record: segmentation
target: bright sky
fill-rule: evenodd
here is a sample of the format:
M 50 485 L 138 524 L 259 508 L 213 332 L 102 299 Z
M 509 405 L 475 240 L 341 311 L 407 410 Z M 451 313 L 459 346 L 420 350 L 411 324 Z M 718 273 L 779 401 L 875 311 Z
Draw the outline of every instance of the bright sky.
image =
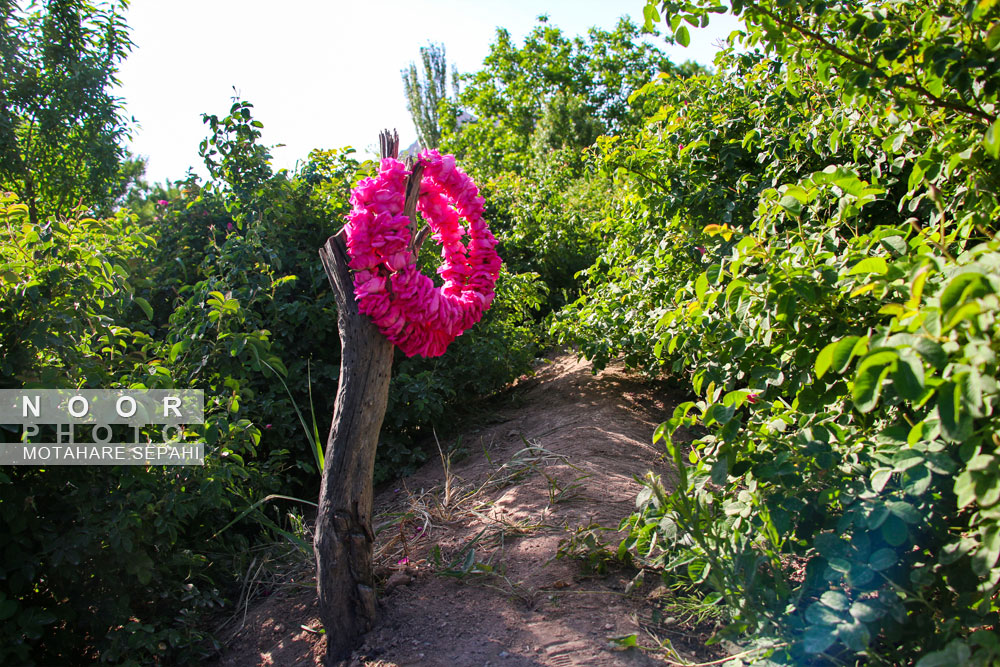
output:
M 419 59 L 419 48 L 431 42 L 444 43 L 448 58 L 462 72 L 478 71 L 499 26 L 508 29 L 519 44 L 535 26 L 537 15 L 544 14 L 567 35 L 584 34 L 591 25 L 610 30 L 625 13 L 641 24 L 643 0 L 621 2 L 589 0 L 506 0 L 502 3 L 465 0 L 369 0 L 365 2 L 337 2 L 314 0 L 190 0 L 133 0 L 126 16 L 136 46 L 121 68 L 120 77 L 127 113 L 136 120 L 130 150 L 148 158 L 147 179 L 151 182 L 182 179 L 190 166 L 205 175 L 197 147 L 208 134 L 200 114 L 227 115 L 235 90 L 254 105 L 255 118 L 264 124 L 263 142 L 285 145 L 272 150 L 275 168 L 292 168 L 314 148 L 353 146 L 363 153 L 375 146 L 380 128 L 397 128 L 404 148 L 416 138 L 406 107 L 399 71 Z M 709 65 L 717 49 L 712 44 L 738 26 L 730 16 L 714 17 L 709 28 L 693 31 L 689 48 L 661 46 L 676 63 L 690 59 Z

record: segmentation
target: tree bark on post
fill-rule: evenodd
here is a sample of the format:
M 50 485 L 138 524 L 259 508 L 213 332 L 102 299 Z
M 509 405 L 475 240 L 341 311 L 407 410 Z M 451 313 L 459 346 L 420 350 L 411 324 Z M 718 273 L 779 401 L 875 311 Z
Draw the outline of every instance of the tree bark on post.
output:
M 338 324 L 342 348 L 339 384 L 325 456 L 314 542 L 320 615 L 326 631 L 327 647 L 325 664 L 330 667 L 348 659 L 362 635 L 373 627 L 376 616 L 376 600 L 372 562 L 374 536 L 371 525 L 373 470 L 378 437 L 385 413 L 394 346 L 379 331 L 367 315 L 358 312 L 346 245 L 342 236 L 330 237 L 319 252 L 338 307 Z M 421 174 L 415 172 L 408 183 L 405 210 L 413 221 Z M 398 156 L 398 135 L 380 134 L 382 158 Z

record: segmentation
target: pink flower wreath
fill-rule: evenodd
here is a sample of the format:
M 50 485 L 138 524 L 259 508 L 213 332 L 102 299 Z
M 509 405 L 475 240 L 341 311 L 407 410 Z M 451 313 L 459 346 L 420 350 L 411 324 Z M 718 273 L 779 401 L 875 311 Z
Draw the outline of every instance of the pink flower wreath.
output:
M 497 242 L 482 219 L 484 201 L 472 179 L 455 166 L 455 157 L 432 150 L 421 153 L 417 158 L 424 168 L 417 207 L 433 231 L 432 238 L 441 243 L 443 263 L 437 272 L 445 279 L 442 288 L 435 287 L 431 279 L 418 271 L 410 248 L 410 219 L 403 213 L 406 179 L 410 173 L 402 162 L 391 158 L 382 160 L 378 177 L 363 179 L 351 193 L 352 210 L 344 229 L 359 311 L 369 315 L 383 335 L 407 355 L 440 356 L 454 339 L 479 321 L 494 299 L 494 288 L 502 261 L 494 249 Z M 466 231 L 460 224 L 460 217 L 467 221 L 470 239 L 467 248 L 460 242 Z

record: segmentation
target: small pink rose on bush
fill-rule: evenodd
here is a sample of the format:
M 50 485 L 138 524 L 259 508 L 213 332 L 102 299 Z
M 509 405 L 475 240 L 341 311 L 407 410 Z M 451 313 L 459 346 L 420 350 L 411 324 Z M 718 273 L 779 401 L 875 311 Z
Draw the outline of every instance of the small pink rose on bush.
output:
M 157 201 L 157 204 L 161 206 L 165 207 L 169 205 L 169 201 L 164 199 L 162 199 Z

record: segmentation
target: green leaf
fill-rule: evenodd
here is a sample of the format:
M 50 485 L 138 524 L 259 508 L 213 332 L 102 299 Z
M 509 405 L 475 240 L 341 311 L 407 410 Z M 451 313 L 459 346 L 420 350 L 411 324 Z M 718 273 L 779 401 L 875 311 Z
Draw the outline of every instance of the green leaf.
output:
M 898 353 L 894 348 L 875 348 L 866 355 L 859 364 L 852 389 L 852 396 L 855 406 L 860 412 L 865 413 L 872 411 L 878 402 L 884 381 L 889 374 L 897 367 Z
M 800 216 L 802 209 L 802 203 L 796 198 L 790 195 L 784 195 L 778 203 L 789 213 L 794 216 Z
M 465 573 L 469 573 L 472 569 L 475 564 L 475 548 L 470 548 L 465 557 L 463 564 L 461 568 L 461 572 Z
M 899 152 L 906 138 L 905 133 L 900 132 L 889 137 L 884 141 L 882 143 L 883 150 L 895 152 Z
M 720 424 L 725 424 L 729 422 L 735 413 L 735 408 L 732 406 L 716 403 L 709 410 L 708 416 L 716 421 Z
M 983 376 L 975 368 L 970 371 L 957 374 L 954 379 L 958 390 L 957 398 L 963 410 L 974 418 L 981 418 L 985 416 L 984 409 L 984 396 L 988 391 L 984 384 Z
M 891 457 L 894 472 L 904 472 L 914 467 L 922 465 L 925 459 L 923 453 L 918 450 L 905 448 L 896 450 Z
M 840 591 L 825 591 L 820 598 L 821 602 L 828 607 L 837 611 L 847 611 L 850 604 L 850 602 L 846 595 Z
M 940 564 L 946 566 L 956 562 L 966 555 L 976 547 L 977 542 L 970 538 L 961 538 L 956 542 L 946 545 L 941 551 L 939 557 Z
M 908 495 L 916 497 L 922 496 L 930 487 L 932 480 L 932 476 L 925 465 L 919 465 L 908 470 L 902 475 L 903 489 Z
M 718 284 L 723 273 L 721 264 L 715 263 L 707 268 L 705 272 L 708 280 L 711 284 Z
M 881 257 L 869 257 L 862 260 L 852 267 L 847 275 L 872 274 L 883 275 L 888 272 L 888 268 L 885 259 Z
M 887 483 L 890 479 L 894 469 L 886 468 L 877 468 L 872 472 L 871 479 L 871 486 L 874 491 L 881 493 Z
M 867 518 L 867 525 L 870 530 L 876 530 L 888 519 L 891 514 L 888 509 L 884 504 L 877 504 L 872 509 Z
M 813 625 L 807 628 L 803 636 L 803 648 L 806 652 L 815 654 L 823 652 L 836 642 L 835 628 L 833 626 L 817 625 Z
M 267 360 L 266 365 L 273 371 L 281 376 L 286 377 L 288 376 L 288 371 L 281 359 L 275 356 L 272 356 Z
M 994 159 L 1000 158 L 1000 117 L 990 125 L 986 132 L 983 140 L 983 144 L 988 154 Z M 991 30 L 991 35 L 1000 25 L 1000 23 Z
M 153 310 L 150 304 L 145 298 L 136 296 L 133 300 L 142 310 L 146 316 L 148 320 L 153 320 Z
M 837 342 L 832 354 L 831 368 L 838 373 L 843 373 L 848 366 L 852 358 L 856 355 L 861 344 L 866 339 L 856 336 L 848 336 Z
M 175 362 L 179 354 L 186 350 L 190 345 L 190 340 L 185 340 L 173 344 L 168 355 L 168 359 L 171 363 Z
M 638 646 L 637 639 L 637 633 L 609 638 L 609 645 L 616 647 L 627 648 L 634 648 Z
M 908 249 L 906 242 L 901 236 L 892 236 L 880 239 L 880 244 L 888 250 L 897 256 L 901 256 L 906 254 Z
M 793 320 L 796 310 L 796 306 L 798 299 L 795 293 L 791 291 L 784 291 L 779 298 L 777 306 L 775 309 L 775 319 L 780 322 L 788 322 Z
M 698 277 L 695 284 L 695 290 L 696 296 L 699 302 L 704 302 L 706 293 L 709 283 L 706 272 L 702 272 Z
M 923 358 L 937 370 L 941 370 L 947 364 L 947 354 L 939 343 L 926 337 L 919 337 L 913 345 L 913 347 Z
M 944 649 L 925 654 L 917 663 L 915 667 L 956 667 L 969 664 L 971 656 L 971 651 L 964 641 L 960 639 L 955 639 L 948 644 Z
M 995 51 L 1000 45 L 1000 21 L 993 23 L 988 32 L 985 41 L 988 48 Z
M 942 312 L 946 313 L 957 305 L 985 295 L 991 291 L 988 282 L 982 274 L 974 272 L 967 272 L 955 276 L 948 284 L 942 293 L 940 299 L 940 304 Z
M 985 577 L 989 575 L 990 571 L 1000 559 L 1000 527 L 994 526 L 984 531 L 984 535 L 978 549 L 973 556 L 972 560 L 974 572 L 981 577 Z
M 656 23 L 659 23 L 660 19 L 660 15 L 654 3 L 648 3 L 643 7 L 644 25 L 645 30 L 652 32 Z
M 897 555 L 894 549 L 882 548 L 873 553 L 869 559 L 869 566 L 876 572 L 884 570 L 889 568 L 896 564 L 897 560 Z
M 817 378 L 822 378 L 833 364 L 834 352 L 839 342 L 834 342 L 826 345 L 816 357 L 815 368 Z
M 850 648 L 855 651 L 862 651 L 866 649 L 871 639 L 870 632 L 865 624 L 860 622 L 849 623 L 838 625 L 837 632 L 838 637 Z
M 923 394 L 925 377 L 923 365 L 919 358 L 911 354 L 901 354 L 895 370 L 892 374 L 894 387 L 899 396 L 910 400 L 916 400 Z
M 886 504 L 890 512 L 907 523 L 913 525 L 921 523 L 923 517 L 920 513 L 911 503 L 903 501 L 891 501 Z
M 825 625 L 836 625 L 844 621 L 845 617 L 821 602 L 815 602 L 807 609 L 805 617 L 808 622 L 812 624 Z
M 946 333 L 960 324 L 965 320 L 969 320 L 980 314 L 982 310 L 979 304 L 975 302 L 966 302 L 950 310 L 946 316 L 944 325 L 942 329 L 942 333 Z
M 703 604 L 710 606 L 718 604 L 720 601 L 724 600 L 724 596 L 720 593 L 716 591 L 709 594 L 703 599 Z
M 834 533 L 828 532 L 817 534 L 813 541 L 813 545 L 820 554 L 828 559 L 834 557 L 844 555 L 847 551 L 847 543 Z
M 908 540 L 908 530 L 904 521 L 897 516 L 893 515 L 887 518 L 883 524 L 880 531 L 883 538 L 890 546 L 901 546 Z
M 976 471 L 987 470 L 992 467 L 998 459 L 997 456 L 990 454 L 978 454 L 970 459 L 966 466 L 966 470 Z
M 1000 499 L 1000 476 L 991 471 L 991 473 L 973 473 L 977 477 L 976 488 L 976 499 L 979 505 L 984 508 L 989 508 L 997 504 Z
M 678 27 L 675 33 L 675 37 L 677 41 L 681 46 L 686 47 L 690 44 L 690 35 L 687 27 L 682 25 L 683 26 Z
M 828 561 L 830 568 L 843 574 L 849 573 L 851 569 L 851 565 L 850 561 L 844 558 L 838 558 L 829 558 Z
M 851 606 L 850 613 L 857 621 L 865 623 L 875 622 L 883 615 L 884 611 L 872 600 L 858 600 Z
M 956 495 L 958 507 L 963 508 L 973 502 L 976 498 L 976 478 L 973 471 L 965 470 L 955 480 L 953 490 Z
M 702 583 L 709 572 L 709 566 L 706 560 L 696 559 L 689 563 L 687 567 L 687 573 L 692 582 L 698 584 Z
M 961 401 L 961 390 L 954 382 L 948 381 L 938 387 L 937 396 L 937 411 L 942 435 L 950 442 L 963 442 L 972 434 L 972 418 L 967 414 L 963 414 L 960 409 Z

